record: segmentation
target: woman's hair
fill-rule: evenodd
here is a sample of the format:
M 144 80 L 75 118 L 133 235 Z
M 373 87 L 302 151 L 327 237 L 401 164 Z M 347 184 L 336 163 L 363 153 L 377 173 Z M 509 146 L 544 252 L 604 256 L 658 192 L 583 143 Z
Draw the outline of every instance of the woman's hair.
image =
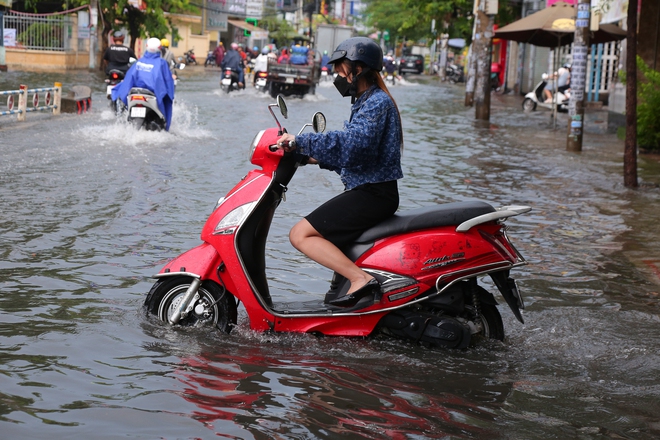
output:
M 378 71 L 369 68 L 361 63 L 363 68 L 363 78 L 369 85 L 374 84 L 388 95 L 394 104 L 397 111 L 398 116 L 401 135 L 401 148 L 403 151 L 403 131 L 401 117 L 400 112 L 396 103 L 396 102 L 389 91 L 382 77 Z

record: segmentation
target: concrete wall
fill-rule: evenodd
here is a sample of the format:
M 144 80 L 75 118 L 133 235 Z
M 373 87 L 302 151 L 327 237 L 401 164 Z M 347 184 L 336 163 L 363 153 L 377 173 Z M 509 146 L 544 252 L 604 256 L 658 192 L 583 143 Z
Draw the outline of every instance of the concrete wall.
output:
M 89 52 L 60 52 L 6 48 L 6 63 L 9 68 L 13 70 L 68 70 L 85 69 L 89 67 Z M 100 54 L 96 64 L 99 66 Z

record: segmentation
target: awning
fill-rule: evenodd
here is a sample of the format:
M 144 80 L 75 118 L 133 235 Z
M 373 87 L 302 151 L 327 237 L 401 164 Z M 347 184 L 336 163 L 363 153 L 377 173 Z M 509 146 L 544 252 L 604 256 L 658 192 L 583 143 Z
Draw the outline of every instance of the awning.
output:
M 264 29 L 258 27 L 244 21 L 230 19 L 226 21 L 232 25 L 240 29 L 243 29 L 251 32 L 252 38 L 259 39 L 263 39 L 268 38 L 268 31 Z

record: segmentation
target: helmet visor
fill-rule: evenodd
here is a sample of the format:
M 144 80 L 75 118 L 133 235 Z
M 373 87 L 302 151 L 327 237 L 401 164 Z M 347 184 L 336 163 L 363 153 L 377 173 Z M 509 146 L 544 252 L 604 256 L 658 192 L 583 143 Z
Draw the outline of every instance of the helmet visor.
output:
M 333 64 L 342 60 L 346 57 L 348 51 L 344 50 L 337 50 L 335 51 L 334 51 L 328 62 L 328 64 Z

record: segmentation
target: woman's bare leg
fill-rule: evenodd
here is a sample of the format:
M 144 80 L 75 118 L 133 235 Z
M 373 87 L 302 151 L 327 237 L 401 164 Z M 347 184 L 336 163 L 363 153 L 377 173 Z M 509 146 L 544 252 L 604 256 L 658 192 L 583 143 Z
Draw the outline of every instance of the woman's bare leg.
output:
M 350 294 L 362 287 L 373 278 L 373 277 L 358 267 L 338 248 L 334 244 L 322 237 L 306 219 L 302 219 L 291 230 L 289 235 L 290 241 L 294 247 L 316 262 L 340 274 L 350 281 L 351 285 L 347 293 Z

